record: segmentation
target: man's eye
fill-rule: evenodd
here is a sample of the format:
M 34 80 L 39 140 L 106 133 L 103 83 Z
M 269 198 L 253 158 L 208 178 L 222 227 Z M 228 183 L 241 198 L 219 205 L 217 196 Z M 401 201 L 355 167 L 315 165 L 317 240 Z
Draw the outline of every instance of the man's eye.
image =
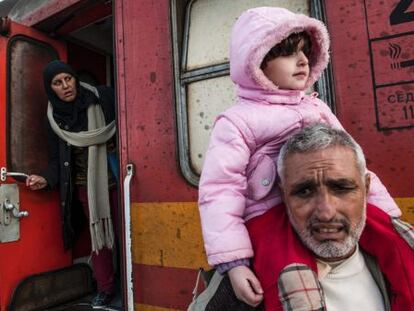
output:
M 331 188 L 334 192 L 338 193 L 342 194 L 341 193 L 345 194 L 346 193 L 352 192 L 355 188 L 354 186 L 344 185 L 332 185 Z
M 303 198 L 309 197 L 312 193 L 312 189 L 308 187 L 304 188 L 301 188 L 296 190 L 293 194 L 296 196 Z

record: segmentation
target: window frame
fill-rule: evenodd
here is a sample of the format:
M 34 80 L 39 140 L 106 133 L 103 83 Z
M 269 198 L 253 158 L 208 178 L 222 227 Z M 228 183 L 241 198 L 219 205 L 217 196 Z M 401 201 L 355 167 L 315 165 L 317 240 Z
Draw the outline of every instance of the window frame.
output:
M 175 105 L 176 111 L 177 133 L 179 164 L 182 174 L 190 185 L 197 187 L 201 176 L 195 172 L 191 165 L 190 147 L 188 118 L 187 87 L 188 83 L 225 76 L 230 74 L 230 69 L 229 62 L 208 66 L 192 70 L 186 70 L 188 50 L 189 30 L 191 22 L 190 19 L 192 6 L 197 0 L 184 1 L 176 0 L 171 0 L 171 22 L 173 49 L 173 65 L 175 89 Z M 330 106 L 334 114 L 336 113 L 335 102 L 334 82 L 331 63 L 329 63 L 327 68 L 315 84 L 315 90 L 319 93 L 319 97 Z M 309 3 L 310 9 L 310 16 L 318 19 L 322 21 L 326 24 L 326 16 L 323 0 L 314 0 Z M 179 18 L 180 14 L 178 14 L 180 10 L 184 13 L 180 22 Z M 184 11 L 183 5 L 186 6 Z
M 12 49 L 16 41 L 21 41 L 26 42 L 31 44 L 45 49 L 49 52 L 53 59 L 59 59 L 59 55 L 56 49 L 52 45 L 24 35 L 16 35 L 11 38 L 8 42 L 6 56 L 7 54 L 6 73 L 7 76 L 6 81 L 6 146 L 6 163 L 8 170 L 13 171 L 20 171 L 22 167 L 15 167 L 12 160 L 13 155 L 12 152 L 11 135 L 12 131 L 11 126 L 11 115 L 12 111 L 11 104 L 11 82 L 12 66 L 11 62 L 12 58 Z M 49 153 L 41 149 L 39 152 L 46 155 Z M 22 172 L 25 173 L 31 173 L 29 172 Z

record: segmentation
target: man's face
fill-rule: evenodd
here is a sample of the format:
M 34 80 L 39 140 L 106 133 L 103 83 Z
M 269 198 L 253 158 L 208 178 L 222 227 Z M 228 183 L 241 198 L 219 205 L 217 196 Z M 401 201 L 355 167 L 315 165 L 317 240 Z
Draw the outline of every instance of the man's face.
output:
M 281 186 L 283 196 L 291 223 L 305 245 L 309 248 L 319 257 L 327 261 L 334 261 L 351 256 L 362 232 L 365 222 L 366 195 L 369 188 L 369 175 L 362 175 L 358 169 L 355 154 L 350 148 L 339 146 L 333 146 L 323 150 L 304 153 L 295 153 L 287 156 Z

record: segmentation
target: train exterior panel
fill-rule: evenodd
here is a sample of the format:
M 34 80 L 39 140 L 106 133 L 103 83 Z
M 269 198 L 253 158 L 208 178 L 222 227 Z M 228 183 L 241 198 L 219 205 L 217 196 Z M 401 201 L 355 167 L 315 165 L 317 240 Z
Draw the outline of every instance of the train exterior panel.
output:
M 414 57 L 411 39 L 414 20 L 408 6 L 404 6 L 405 1 L 351 1 L 337 5 L 326 0 L 326 7 L 332 44 L 332 59 L 335 87 L 337 114 L 343 125 L 357 140 L 363 146 L 369 168 L 379 175 L 404 212 L 404 218 L 414 223 L 414 210 L 413 191 L 408 181 L 414 177 L 414 171 L 411 167 L 414 151 L 411 146 L 414 121 L 411 111 L 413 104 L 413 67 L 408 65 Z
M 191 292 L 196 279 L 196 270 L 201 266 L 206 266 L 203 254 L 203 244 L 200 231 L 197 204 L 197 190 L 186 182 L 182 176 L 178 164 L 175 115 L 172 47 L 170 21 L 170 1 L 124 1 L 115 3 L 115 18 L 122 22 L 115 25 L 117 41 L 117 64 L 119 115 L 121 168 L 132 162 L 135 166 L 135 175 L 132 182 L 131 195 L 131 216 L 134 302 L 136 310 L 162 310 L 166 309 L 183 310 L 191 299 Z

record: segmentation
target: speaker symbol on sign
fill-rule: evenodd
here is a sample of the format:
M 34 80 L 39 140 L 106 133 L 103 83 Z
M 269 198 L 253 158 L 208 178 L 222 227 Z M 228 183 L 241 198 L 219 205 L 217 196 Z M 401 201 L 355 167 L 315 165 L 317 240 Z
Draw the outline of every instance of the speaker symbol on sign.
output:
M 399 69 L 407 67 L 414 66 L 414 59 L 410 60 L 398 62 L 401 54 L 402 49 L 401 49 L 400 45 L 392 43 L 389 43 L 389 54 L 392 61 L 391 66 L 392 69 Z

